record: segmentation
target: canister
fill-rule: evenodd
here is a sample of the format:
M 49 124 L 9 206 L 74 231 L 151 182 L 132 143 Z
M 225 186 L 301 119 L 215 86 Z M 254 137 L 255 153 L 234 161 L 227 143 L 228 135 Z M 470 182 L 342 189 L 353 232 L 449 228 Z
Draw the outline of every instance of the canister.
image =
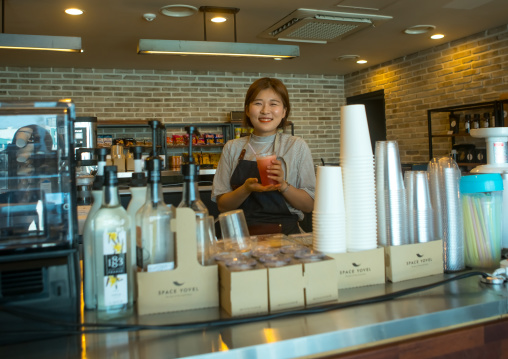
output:
M 465 265 L 477 268 L 498 268 L 501 259 L 502 235 L 503 182 L 500 174 L 480 174 L 476 175 L 462 176 L 460 183 L 460 189 L 464 220 L 465 260 Z

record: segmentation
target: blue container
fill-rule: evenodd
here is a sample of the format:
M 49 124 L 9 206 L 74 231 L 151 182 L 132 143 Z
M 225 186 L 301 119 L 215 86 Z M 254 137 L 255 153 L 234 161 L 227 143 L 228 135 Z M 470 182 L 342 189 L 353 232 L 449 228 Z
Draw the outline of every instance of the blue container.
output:
M 464 220 L 465 248 L 466 256 L 465 261 L 466 265 L 477 268 L 499 268 L 501 257 L 503 186 L 501 174 L 482 174 L 461 177 L 460 188 Z

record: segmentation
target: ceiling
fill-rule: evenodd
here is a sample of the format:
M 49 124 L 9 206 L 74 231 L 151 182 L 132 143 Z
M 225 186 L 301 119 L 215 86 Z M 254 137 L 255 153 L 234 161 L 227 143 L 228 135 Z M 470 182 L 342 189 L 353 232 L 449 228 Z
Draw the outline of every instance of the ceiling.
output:
M 43 51 L 13 50 L 0 50 L 0 66 L 151 69 L 212 71 L 342 75 L 471 35 L 484 30 L 508 23 L 508 1 L 504 0 L 258 0 L 254 1 L 224 0 L 56 0 L 49 1 L 32 0 L 3 0 L 5 8 L 3 27 L 4 33 L 18 34 L 73 36 L 82 38 L 83 53 L 62 53 Z M 204 28 L 203 13 L 199 12 L 187 17 L 167 17 L 158 12 L 161 7 L 174 4 L 184 4 L 196 7 L 206 6 L 239 8 L 236 18 L 237 41 L 244 43 L 260 43 L 300 45 L 300 57 L 290 60 L 276 61 L 269 59 L 258 59 L 162 55 L 137 55 L 137 47 L 139 38 L 200 41 L 204 40 Z M 324 44 L 289 42 L 284 42 L 260 36 L 268 29 L 294 11 L 301 8 L 338 12 L 385 15 L 393 18 L 375 27 L 368 27 L 337 41 Z M 230 20 L 222 24 L 209 23 L 206 27 L 207 41 L 234 41 L 234 28 L 231 13 Z M 406 35 L 402 30 L 415 25 L 435 25 L 435 31 L 447 35 L 443 40 L 430 40 L 430 34 Z M 351 60 L 337 60 L 342 55 L 357 55 L 367 60 L 368 64 L 360 65 Z M 86 12 L 80 16 L 71 16 L 64 13 L 64 9 L 70 7 L 80 7 Z M 152 21 L 146 21 L 142 15 L 146 13 L 153 13 L 158 16 Z

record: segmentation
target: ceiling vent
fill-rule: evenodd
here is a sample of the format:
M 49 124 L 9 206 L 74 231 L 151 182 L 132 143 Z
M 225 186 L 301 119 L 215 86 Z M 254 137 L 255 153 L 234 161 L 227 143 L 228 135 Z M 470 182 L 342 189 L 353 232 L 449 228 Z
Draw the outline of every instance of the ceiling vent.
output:
M 265 38 L 276 39 L 280 41 L 309 42 L 320 43 L 335 42 L 361 30 L 370 27 L 376 26 L 393 18 L 390 16 L 341 12 L 307 9 L 297 9 L 263 32 L 259 36 Z

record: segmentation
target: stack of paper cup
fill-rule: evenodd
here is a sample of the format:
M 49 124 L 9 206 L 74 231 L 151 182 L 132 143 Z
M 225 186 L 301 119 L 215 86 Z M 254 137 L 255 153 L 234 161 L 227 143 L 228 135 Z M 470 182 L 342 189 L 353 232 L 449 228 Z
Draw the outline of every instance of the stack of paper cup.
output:
M 364 105 L 350 105 L 341 107 L 340 157 L 343 181 L 344 198 L 346 217 L 346 236 L 347 250 L 351 252 L 373 249 L 377 247 L 377 224 L 374 160 Z
M 344 198 L 343 191 L 341 167 L 331 166 L 318 166 L 317 170 L 315 198 L 313 216 L 313 249 L 326 253 L 341 253 L 346 252 L 346 242 L 345 231 L 346 233 Z

